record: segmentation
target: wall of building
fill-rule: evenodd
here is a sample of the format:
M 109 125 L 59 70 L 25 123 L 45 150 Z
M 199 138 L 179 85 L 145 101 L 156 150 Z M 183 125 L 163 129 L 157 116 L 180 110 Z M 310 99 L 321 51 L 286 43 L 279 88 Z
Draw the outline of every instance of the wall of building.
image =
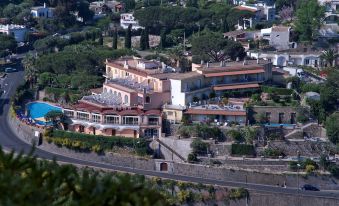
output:
M 284 114 L 284 118 L 283 118 L 281 123 L 290 124 L 291 124 L 291 115 L 292 113 L 296 114 L 295 119 L 298 115 L 298 108 L 289 107 L 285 106 L 287 107 L 263 106 L 254 106 L 252 112 L 251 117 L 255 119 L 256 121 L 260 121 L 259 120 L 258 118 L 259 114 L 267 115 L 265 114 L 270 113 L 270 123 L 279 123 L 279 113 L 283 113 Z
M 180 105 L 184 106 L 186 105 L 185 100 L 185 93 L 182 92 L 181 87 L 181 81 L 179 80 L 174 80 L 172 79 L 170 80 L 171 84 L 171 93 L 172 91 L 171 98 L 171 103 L 174 105 Z

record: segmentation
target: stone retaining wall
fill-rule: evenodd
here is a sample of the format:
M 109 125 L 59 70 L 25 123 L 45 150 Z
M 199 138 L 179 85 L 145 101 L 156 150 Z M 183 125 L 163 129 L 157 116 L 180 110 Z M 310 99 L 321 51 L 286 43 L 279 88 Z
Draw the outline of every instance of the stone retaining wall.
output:
M 246 182 L 252 183 L 272 185 L 282 184 L 286 181 L 287 186 L 296 186 L 296 175 L 292 175 L 272 173 L 261 173 L 250 170 L 249 171 L 243 170 L 238 170 L 222 167 L 213 167 L 201 165 L 182 163 L 178 163 L 174 162 L 171 166 L 172 170 L 167 171 L 179 175 L 199 177 L 211 179 L 225 180 Z M 145 170 L 156 170 L 156 165 L 163 160 L 160 160 L 137 158 L 131 156 L 116 154 L 97 155 L 96 153 L 82 153 L 64 148 L 60 148 L 52 144 L 44 142 L 39 148 L 53 153 L 89 161 L 93 161 L 107 163 L 119 166 L 132 167 Z M 333 179 L 326 177 L 320 177 L 309 176 L 306 178 L 300 178 L 300 185 L 307 183 L 308 184 L 316 185 L 323 189 L 333 189 L 339 187 L 331 181 Z M 16 121 L 14 120 L 11 125 L 12 129 L 24 140 L 29 142 L 29 138 L 34 137 L 28 133 L 25 137 L 23 132 L 18 132 L 17 129 Z M 26 125 L 20 125 L 20 131 L 32 131 L 32 128 Z

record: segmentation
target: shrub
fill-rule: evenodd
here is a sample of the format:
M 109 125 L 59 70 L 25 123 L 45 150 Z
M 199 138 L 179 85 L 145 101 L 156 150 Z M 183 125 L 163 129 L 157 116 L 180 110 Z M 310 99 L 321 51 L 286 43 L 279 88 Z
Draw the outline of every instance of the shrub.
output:
M 339 167 L 337 165 L 333 164 L 329 166 L 328 170 L 331 174 L 333 176 L 338 179 L 339 179 Z
M 273 94 L 273 93 L 277 95 L 290 95 L 294 92 L 293 91 L 292 89 L 280 88 L 276 87 L 262 86 L 261 88 L 263 92 Z
M 208 138 L 216 139 L 220 141 L 224 140 L 223 139 L 223 134 L 219 128 L 217 127 L 210 127 L 207 125 L 199 125 L 199 124 L 194 127 L 197 136 L 202 138 L 205 139 L 210 139 Z
M 193 163 L 198 161 L 197 154 L 193 153 L 189 153 L 191 154 L 188 154 L 188 158 L 187 158 L 189 163 Z
M 191 148 L 193 149 L 193 153 L 198 154 L 206 154 L 208 149 L 209 144 L 204 142 L 200 139 L 194 139 L 191 144 Z
M 228 135 L 236 142 L 242 142 L 244 141 L 244 137 L 243 139 L 241 132 L 237 130 L 230 130 L 229 132 L 228 130 Z
M 254 156 L 255 154 L 255 149 L 253 145 L 241 144 L 232 144 L 231 147 L 231 154 L 234 155 L 243 155 Z
M 191 126 L 181 126 L 178 131 L 178 133 L 181 137 L 186 138 L 192 137 L 193 135 L 193 127 Z
M 306 159 L 306 160 L 302 162 L 302 165 L 305 165 L 303 167 L 305 168 L 309 165 L 311 165 L 315 168 L 313 169 L 318 169 L 319 168 L 318 164 L 314 161 L 310 159 Z
M 275 157 L 284 156 L 284 154 L 281 150 L 277 149 L 270 148 L 266 148 L 266 150 L 265 148 L 262 155 L 264 155 L 266 157 Z
M 235 189 L 231 189 L 229 194 L 229 198 L 232 200 L 237 200 L 248 197 L 249 195 L 248 189 L 247 191 L 245 188 L 237 188 Z
M 305 167 L 307 173 L 309 174 L 313 172 L 314 172 L 315 168 L 315 166 L 311 165 L 306 165 L 306 169 Z

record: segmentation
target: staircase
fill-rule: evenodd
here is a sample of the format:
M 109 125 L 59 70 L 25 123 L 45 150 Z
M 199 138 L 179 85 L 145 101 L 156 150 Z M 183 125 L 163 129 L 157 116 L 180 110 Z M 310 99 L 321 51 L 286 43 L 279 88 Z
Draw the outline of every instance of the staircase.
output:
M 158 145 L 161 145 L 171 152 L 171 153 L 177 157 L 184 162 L 187 162 L 186 158 L 185 158 L 178 153 L 169 146 L 160 140 L 161 139 L 156 138 L 155 140 L 160 144 Z

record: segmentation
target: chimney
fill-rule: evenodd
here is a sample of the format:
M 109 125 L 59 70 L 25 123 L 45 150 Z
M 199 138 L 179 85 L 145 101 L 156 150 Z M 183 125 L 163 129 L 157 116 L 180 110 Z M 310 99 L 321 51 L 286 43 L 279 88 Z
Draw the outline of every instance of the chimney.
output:
M 223 67 L 223 61 L 220 62 L 220 67 Z
M 247 65 L 247 60 L 244 60 L 243 63 L 243 65 Z
M 46 8 L 46 3 L 45 4 L 44 2 L 43 7 Z
M 258 65 L 259 63 L 259 58 L 258 56 L 256 63 L 257 62 Z
M 207 62 L 207 68 L 209 68 L 209 62 Z
M 237 57 L 236 60 L 238 63 L 240 61 L 239 57 Z
M 203 65 L 204 63 L 204 61 L 202 59 L 200 64 Z

